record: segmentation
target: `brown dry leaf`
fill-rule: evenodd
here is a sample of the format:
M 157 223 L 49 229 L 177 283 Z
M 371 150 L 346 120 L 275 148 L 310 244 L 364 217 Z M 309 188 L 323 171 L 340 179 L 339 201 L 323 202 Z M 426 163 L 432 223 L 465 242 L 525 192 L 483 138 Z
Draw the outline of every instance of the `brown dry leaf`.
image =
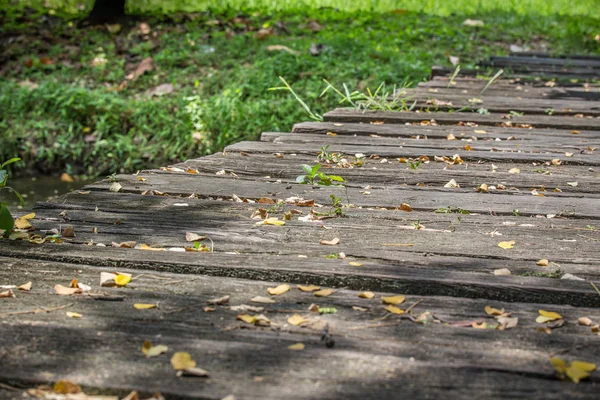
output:
M 14 292 L 10 289 L 7 290 L 2 292 L 0 292 L 0 298 L 15 298 Z
M 450 133 L 449 133 L 446 138 L 448 139 L 446 140 L 456 140 L 456 138 L 454 134 Z
M 401 315 L 405 313 L 404 310 L 400 309 L 400 308 L 393 305 L 389 305 L 383 308 L 390 313 Z
M 83 316 L 82 314 L 74 312 L 69 312 L 71 311 L 67 312 L 66 311 L 66 315 L 70 318 L 79 319 L 77 318 L 82 318 Z
M 254 296 L 250 301 L 252 302 L 264 304 L 271 304 L 276 303 L 276 301 L 266 297 L 258 296 Z
M 166 249 L 162 248 L 158 248 L 152 247 L 146 244 L 141 244 L 139 247 L 140 250 L 155 251 L 166 251 Z
M 285 293 L 289 291 L 290 290 L 290 286 L 287 284 L 283 284 L 273 288 L 268 288 L 267 290 L 270 295 L 280 295 Z
M 154 68 L 154 63 L 152 57 L 148 57 L 143 59 L 137 67 L 135 71 L 127 76 L 127 79 L 135 81 L 137 79 L 146 72 L 152 71 Z
M 580 134 L 581 132 L 577 130 L 571 130 L 571 132 L 569 133 L 574 134 Z
M 69 288 L 59 284 L 55 285 L 55 290 L 56 294 L 61 295 L 69 295 L 78 294 L 83 292 L 82 289 L 78 288 Z
M 191 242 L 199 241 L 203 240 L 207 238 L 207 235 L 199 235 L 195 233 L 191 232 L 186 232 L 186 241 Z
M 408 212 L 412 212 L 413 210 L 411 206 L 409 204 L 405 203 L 401 203 L 400 208 L 400 210 Z
M 312 292 L 320 290 L 321 288 L 320 286 L 312 285 L 302 286 L 304 285 L 298 285 L 297 287 L 300 291 L 307 292 Z
M 224 305 L 229 303 L 230 297 L 229 295 L 226 295 L 221 297 L 208 300 L 207 303 L 213 305 Z
M 255 34 L 255 38 L 261 40 L 273 35 L 273 29 L 271 28 L 260 28 Z
M 176 352 L 171 359 L 171 364 L 173 368 L 178 371 L 197 367 L 196 366 L 196 363 L 192 358 L 190 354 L 186 352 Z
M 292 325 L 297 326 L 299 326 L 308 322 L 308 320 L 298 314 L 291 315 L 293 316 L 288 317 L 287 322 Z
M 118 192 L 122 189 L 122 185 L 121 184 L 117 182 L 114 182 L 110 185 L 109 190 L 110 192 L 114 192 L 114 193 Z
M 471 151 L 473 150 L 472 146 L 471 146 L 467 144 L 467 145 L 464 146 L 464 150 L 467 151 Z
M 562 161 L 559 159 L 552 159 L 551 162 L 551 164 L 557 166 L 562 164 Z
M 541 259 L 536 262 L 536 265 L 540 266 L 544 266 L 545 267 L 549 265 L 549 260 L 547 259 Z
M 137 244 L 137 242 L 133 241 L 125 241 L 127 242 L 115 243 L 117 242 L 112 242 L 112 247 L 125 248 L 135 248 L 135 247 Z
M 489 188 L 487 184 L 484 183 L 484 184 L 479 185 L 478 189 L 477 187 L 477 192 L 486 193 L 490 192 L 489 191 Z
M 291 350 L 304 350 L 305 348 L 305 344 L 303 343 L 298 343 L 288 346 L 288 349 Z
M 256 202 L 263 204 L 275 204 L 275 200 L 274 200 L 271 198 L 263 198 L 265 197 L 258 199 L 258 201 Z
M 486 314 L 494 316 L 499 316 L 505 314 L 505 313 L 504 309 L 497 309 L 490 306 L 485 306 L 485 310 Z
M 369 308 L 357 306 L 352 306 L 352 309 L 356 311 L 365 312 L 369 310 Z
M 385 297 L 385 296 L 381 298 L 383 303 L 385 304 L 396 305 L 403 303 L 405 300 L 405 296 L 399 295 L 395 295 L 397 296 L 389 296 Z
M 362 298 L 370 299 L 376 296 L 375 295 L 373 292 L 367 291 L 359 294 L 359 297 Z
M 320 243 L 322 245 L 337 245 L 340 241 L 340 239 L 336 237 L 331 240 L 321 240 Z
M 147 340 L 143 343 L 141 350 L 144 355 L 148 358 L 155 357 L 168 351 L 168 347 L 164 345 L 161 345 L 153 346 L 151 342 Z
M 539 323 L 543 323 L 557 320 L 562 319 L 561 315 L 555 312 L 548 311 L 542 310 L 540 308 L 539 313 L 540 315 L 536 318 L 536 322 Z
M 30 291 L 32 287 L 32 282 L 30 281 L 17 287 L 18 290 L 26 291 Z
M 580 317 L 578 320 L 578 324 L 580 325 L 587 326 L 591 326 L 593 322 L 592 321 L 589 317 Z
M 216 311 L 216 308 L 215 307 L 205 306 L 204 308 L 203 306 L 203 311 L 206 312 L 212 312 Z
M 141 310 L 149 309 L 153 309 L 158 307 L 158 304 L 142 303 L 135 303 L 133 307 L 136 309 Z
M 451 179 L 449 182 L 444 185 L 444 188 L 460 188 L 459 184 L 457 183 L 455 179 Z
M 331 295 L 335 291 L 332 289 L 324 289 L 314 292 L 314 296 L 319 297 L 326 297 Z
M 572 157 L 574 154 L 575 153 L 569 152 L 565 152 L 565 156 L 568 157 Z
M 499 324 L 499 329 L 510 329 L 515 328 L 518 324 L 518 318 L 516 317 L 509 317 L 498 316 L 496 319 L 500 325 Z
M 516 167 L 512 168 L 508 171 L 508 173 L 513 174 L 520 174 L 520 169 Z
M 513 240 L 510 241 L 503 241 L 498 243 L 498 247 L 505 249 L 513 249 L 516 242 Z
M 59 394 L 75 394 L 82 393 L 82 390 L 80 386 L 70 381 L 66 380 L 60 380 L 54 384 L 53 389 L 54 393 Z
M 472 328 L 479 329 L 487 329 L 487 324 L 486 322 L 482 322 L 478 324 L 477 322 L 473 322 L 471 325 Z

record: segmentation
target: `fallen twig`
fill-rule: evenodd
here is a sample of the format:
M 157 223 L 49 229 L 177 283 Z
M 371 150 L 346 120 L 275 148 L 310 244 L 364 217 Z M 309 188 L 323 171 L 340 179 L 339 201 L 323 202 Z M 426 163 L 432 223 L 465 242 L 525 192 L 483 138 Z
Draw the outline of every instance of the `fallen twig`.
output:
M 424 299 L 420 299 L 414 303 L 405 310 L 406 315 L 407 314 L 415 307 L 419 304 L 424 301 Z
M 17 311 L 5 313 L 0 314 L 0 317 L 4 317 L 16 315 L 35 314 L 44 313 L 48 313 L 50 312 L 60 310 L 71 306 L 75 303 L 69 303 L 69 304 L 61 306 L 50 308 L 40 308 L 32 310 L 21 311 Z

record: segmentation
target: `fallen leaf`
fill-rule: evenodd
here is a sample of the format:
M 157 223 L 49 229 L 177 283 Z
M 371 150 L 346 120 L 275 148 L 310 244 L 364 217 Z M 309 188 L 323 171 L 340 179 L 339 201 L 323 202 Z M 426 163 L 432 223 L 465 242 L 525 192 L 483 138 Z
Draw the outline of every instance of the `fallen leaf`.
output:
M 112 242 L 112 247 L 125 248 L 135 248 L 135 247 L 137 244 L 137 242 L 133 241 L 125 241 L 127 242 L 115 243 L 117 242 Z
M 448 139 L 446 140 L 456 140 L 456 138 L 454 134 L 450 133 L 449 133 L 446 138 Z
M 166 251 L 166 249 L 162 248 L 152 247 L 146 244 L 142 244 L 139 246 L 139 250 L 156 251 Z
M 401 203 L 400 208 L 400 210 L 408 212 L 412 212 L 413 210 L 411 206 L 409 204 L 405 203 Z
M 230 297 L 229 295 L 226 295 L 221 297 L 208 300 L 207 303 L 213 305 L 224 305 L 229 303 Z
M 288 349 L 291 350 L 304 350 L 305 348 L 305 344 L 303 343 L 298 343 L 288 346 Z
M 32 287 L 32 282 L 30 281 L 17 287 L 18 290 L 26 291 L 30 291 Z
M 283 284 L 273 288 L 268 288 L 267 290 L 270 295 L 280 295 L 285 293 L 289 291 L 290 290 L 290 286 L 287 284 Z
M 397 305 L 403 303 L 405 300 L 405 296 L 399 295 L 397 295 L 395 296 L 381 297 L 382 301 L 384 304 Z
M 514 248 L 514 244 L 517 243 L 513 240 L 509 241 L 503 241 L 498 243 L 498 247 L 500 247 L 504 249 L 510 249 Z
M 117 274 L 114 279 L 115 281 L 116 286 L 120 287 L 124 287 L 130 282 L 132 278 L 130 274 Z
M 84 292 L 79 288 L 69 288 L 59 284 L 58 284 L 56 285 L 55 286 L 55 290 L 56 294 L 61 295 L 71 295 L 80 293 Z
M 581 361 L 572 361 L 569 366 L 566 370 L 566 375 L 575 383 L 579 383 L 579 381 L 585 378 L 589 377 L 590 373 L 596 369 L 596 365 L 592 363 Z
M 268 326 L 270 325 L 270 321 L 268 318 L 261 314 L 252 316 L 247 314 L 240 314 L 235 318 L 249 324 L 252 324 L 260 326 Z
M 78 318 L 82 318 L 83 316 L 82 314 L 74 312 L 66 312 L 66 314 L 69 318 L 73 318 L 77 319 Z
M 580 325 L 587 326 L 591 326 L 593 322 L 592 321 L 590 318 L 586 317 L 580 317 L 578 320 L 578 324 Z
M 497 309 L 490 306 L 485 306 L 485 310 L 486 314 L 494 316 L 497 316 L 505 314 L 505 313 L 504 309 Z
M 358 267 L 362 266 L 362 263 L 353 261 L 349 262 L 349 265 L 352 266 Z
M 536 322 L 539 323 L 543 323 L 553 321 L 560 319 L 562 319 L 561 315 L 555 312 L 548 311 L 542 310 L 540 308 L 539 313 L 540 315 L 536 318 Z
M 389 305 L 383 308 L 385 309 L 385 310 L 391 313 L 400 315 L 405 313 L 404 310 L 400 309 L 400 308 L 393 305 Z
M 561 165 L 562 161 L 559 159 L 552 159 L 551 162 L 551 164 L 556 166 Z
M 477 191 L 478 192 L 484 193 L 488 193 L 489 192 L 489 188 L 487 184 L 482 184 L 478 186 Z
M 135 81 L 137 79 L 146 72 L 152 71 L 154 68 L 154 63 L 152 58 L 151 57 L 147 57 L 142 60 L 133 73 L 132 73 L 126 76 L 128 80 L 133 80 Z
M 549 260 L 547 259 L 541 259 L 536 262 L 536 265 L 540 266 L 544 266 L 544 267 L 549 265 Z
M 283 45 L 270 45 L 266 47 L 268 51 L 284 51 L 297 56 L 301 54 L 299 52 L 288 47 Z
M 209 372 L 201 368 L 195 367 L 193 368 L 188 368 L 177 372 L 177 377 L 184 376 L 207 377 L 209 376 Z
M 31 213 L 18 218 L 14 219 L 14 224 L 17 229 L 29 230 L 33 228 L 30 222 L 30 220 L 34 218 L 36 214 L 32 213 Z
M 303 285 L 298 285 L 297 287 L 300 291 L 307 292 L 312 292 L 317 291 L 321 289 L 320 286 L 313 285 L 301 286 Z
M 359 294 L 359 297 L 362 298 L 370 299 L 376 296 L 375 295 L 373 292 L 367 291 Z
M 340 239 L 336 237 L 337 238 L 335 238 L 331 240 L 321 240 L 320 243 L 322 245 L 337 245 L 340 241 Z
M 118 192 L 122 189 L 122 185 L 121 184 L 117 182 L 113 182 L 110 186 L 109 189 L 109 191 L 114 192 Z
M 192 358 L 190 354 L 186 352 L 176 352 L 172 357 L 170 362 L 173 368 L 178 371 L 196 367 L 196 362 Z
M 158 307 L 158 304 L 142 303 L 135 303 L 133 307 L 136 309 L 141 310 L 149 309 L 153 309 Z
M 573 134 L 580 134 L 581 132 L 577 130 L 571 130 L 570 133 Z
M 0 292 L 0 298 L 15 298 L 14 292 L 10 289 L 7 290 L 2 292 Z
M 516 167 L 512 168 L 508 171 L 508 173 L 513 174 L 520 174 L 520 169 Z
M 143 344 L 141 349 L 142 353 L 146 355 L 147 358 L 155 357 L 168 351 L 168 347 L 164 345 L 161 345 L 153 346 L 151 342 L 147 340 L 143 342 Z
M 255 226 L 264 225 L 282 226 L 286 224 L 285 221 L 282 221 L 280 220 L 276 217 L 271 217 L 256 223 L 255 222 Z
M 472 328 L 479 329 L 487 329 L 487 324 L 486 322 L 476 323 L 478 322 L 473 322 L 471 325 Z
M 298 314 L 295 314 L 289 317 L 288 316 L 287 322 L 292 325 L 297 326 L 299 326 L 309 321 L 306 319 Z
M 578 186 L 578 182 L 574 181 L 576 182 L 567 182 L 567 185 L 574 187 L 577 187 Z
M 54 384 L 53 389 L 54 393 L 59 394 L 75 394 L 82 393 L 82 390 L 80 386 L 70 381 L 66 380 L 60 380 Z
M 460 188 L 460 187 L 456 181 L 455 179 L 451 179 L 449 182 L 444 185 L 444 188 Z
M 497 316 L 496 319 L 500 325 L 501 329 L 510 329 L 515 328 L 518 324 L 518 318 L 516 317 L 509 317 Z
M 186 232 L 186 241 L 191 242 L 200 241 L 205 239 L 208 237 L 205 235 L 199 235 L 195 233 L 191 232 Z
M 258 296 L 254 296 L 250 301 L 257 303 L 268 304 L 276 303 L 276 301 L 266 297 Z
M 60 177 L 60 180 L 63 182 L 71 183 L 75 181 L 74 180 L 68 173 L 62 173 Z
M 500 268 L 502 269 L 495 269 L 493 272 L 494 275 L 499 276 L 506 276 L 511 275 L 511 271 L 509 269 L 505 268 Z
M 314 292 L 314 296 L 319 297 L 326 297 L 331 295 L 335 291 L 332 289 L 324 289 Z

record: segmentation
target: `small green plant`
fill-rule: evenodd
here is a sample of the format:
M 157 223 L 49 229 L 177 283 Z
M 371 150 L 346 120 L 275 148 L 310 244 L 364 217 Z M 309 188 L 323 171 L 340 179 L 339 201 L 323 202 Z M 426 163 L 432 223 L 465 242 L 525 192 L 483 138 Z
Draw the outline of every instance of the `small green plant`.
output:
M 317 158 L 319 162 L 332 163 L 336 164 L 340 162 L 344 156 L 344 154 L 335 152 L 331 153 L 328 152 L 329 146 L 330 145 L 327 145 L 320 148 L 320 152 L 317 157 Z
M 368 87 L 365 92 L 353 91 L 351 93 L 345 83 L 343 85 L 343 92 L 328 81 L 324 79 L 324 81 L 327 85 L 319 97 L 321 97 L 331 89 L 340 99 L 340 104 L 347 103 L 358 110 L 395 111 L 412 111 L 415 107 L 418 101 L 414 101 L 410 106 L 408 102 L 409 99 L 406 88 L 410 85 L 407 83 L 401 87 L 394 85 L 392 91 L 386 90 L 385 82 L 381 83 L 374 92 Z
M 535 277 L 544 278 L 559 279 L 564 275 L 564 271 L 560 269 L 556 269 L 558 270 L 550 272 L 532 271 L 526 271 L 519 274 L 521 276 Z
M 594 230 L 596 229 L 595 227 L 590 225 L 586 225 L 586 229 L 590 230 Z
M 343 216 L 343 214 L 341 198 L 335 196 L 335 195 L 331 194 L 330 197 L 332 204 L 331 210 L 329 211 L 329 215 L 332 216 L 339 216 L 339 217 Z
M 424 228 L 425 227 L 421 224 L 420 220 L 417 220 L 411 223 L 415 230 L 420 230 Z
M 324 174 L 323 172 L 319 172 L 322 164 L 317 164 L 313 166 L 304 164 L 300 166 L 305 173 L 305 175 L 301 175 L 296 178 L 296 182 L 302 184 L 306 184 L 326 186 L 341 185 L 345 180 L 341 176 Z
M 512 213 L 513 213 L 514 216 L 520 216 L 519 211 L 518 209 L 513 209 Z
M 509 115 L 513 117 L 521 117 L 525 114 L 522 112 L 520 112 L 512 110 L 510 112 L 509 110 Z
M 487 83 L 484 87 L 479 94 L 479 96 L 482 96 L 487 90 L 495 81 L 497 79 L 503 74 L 504 70 L 502 69 L 500 69 Z
M 435 212 L 438 213 L 451 214 L 449 213 L 464 214 L 468 215 L 471 213 L 470 212 L 461 208 L 448 206 L 449 207 L 444 207 L 436 209 Z
M 284 86 L 278 87 L 269 88 L 268 90 L 272 91 L 279 90 L 285 90 L 291 93 L 294 97 L 307 112 L 310 118 L 316 121 L 321 122 L 323 121 L 323 116 L 319 114 L 314 113 L 310 108 L 294 90 L 288 82 L 281 76 L 278 78 L 283 82 Z
M 331 259 L 339 259 L 340 257 L 338 253 L 332 253 L 326 256 L 328 257 L 326 258 Z
M 457 65 L 452 75 L 451 76 L 447 86 L 446 87 L 446 88 L 450 88 L 450 86 L 454 84 L 454 81 L 460 71 L 460 65 Z
M 21 160 L 20 158 L 13 158 L 5 162 L 0 165 L 0 191 L 4 190 L 8 190 L 13 192 L 17 196 L 20 201 L 22 206 L 24 205 L 24 200 L 20 193 L 15 190 L 11 187 L 7 186 L 8 178 L 8 171 L 4 168 L 11 164 L 17 162 Z M 14 226 L 14 219 L 8 208 L 8 204 L 2 203 L 0 201 L 0 231 L 3 231 L 3 233 L 9 233 L 13 230 Z
M 549 108 L 545 110 L 546 114 L 550 116 L 552 116 L 555 112 L 555 110 L 551 108 Z
M 485 108 L 481 108 L 477 109 L 477 112 L 482 115 L 486 115 L 490 114 L 489 110 Z
M 407 162 L 409 166 L 409 168 L 413 170 L 417 170 L 421 164 L 421 162 L 422 161 L 418 160 L 414 162 L 410 161 Z

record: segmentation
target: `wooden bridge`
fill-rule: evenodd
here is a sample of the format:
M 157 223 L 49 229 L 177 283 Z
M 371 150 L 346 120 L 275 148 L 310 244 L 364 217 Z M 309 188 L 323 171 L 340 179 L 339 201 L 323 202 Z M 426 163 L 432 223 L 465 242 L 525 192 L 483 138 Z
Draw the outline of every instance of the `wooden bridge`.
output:
M 168 167 L 104 180 L 52 201 L 36 204 L 30 230 L 0 243 L 0 361 L 0 398 L 23 399 L 23 392 L 49 398 L 55 384 L 57 392 L 78 391 L 122 398 L 135 389 L 143 399 L 159 392 L 166 398 L 261 399 L 533 398 L 537 399 L 598 398 L 600 373 L 572 361 L 600 362 L 600 294 L 591 283 L 600 281 L 600 59 L 591 57 L 556 59 L 533 55 L 489 59 L 492 71 L 505 67 L 506 73 L 492 83 L 468 70 L 451 79 L 452 70 L 434 68 L 435 77 L 408 93 L 413 111 L 370 111 L 340 108 L 326 114 L 323 122 L 298 123 L 291 133 L 264 133 L 260 142 L 240 142 L 220 153 Z M 179 352 L 188 353 L 200 369 L 182 371 L 193 364 L 172 365 L 172 356 Z M 302 165 L 322 167 L 301 185 Z M 337 176 L 344 178 L 342 186 L 323 186 Z M 102 272 L 105 283 L 125 283 L 123 287 L 100 286 Z M 31 281 L 30 291 L 15 287 Z

